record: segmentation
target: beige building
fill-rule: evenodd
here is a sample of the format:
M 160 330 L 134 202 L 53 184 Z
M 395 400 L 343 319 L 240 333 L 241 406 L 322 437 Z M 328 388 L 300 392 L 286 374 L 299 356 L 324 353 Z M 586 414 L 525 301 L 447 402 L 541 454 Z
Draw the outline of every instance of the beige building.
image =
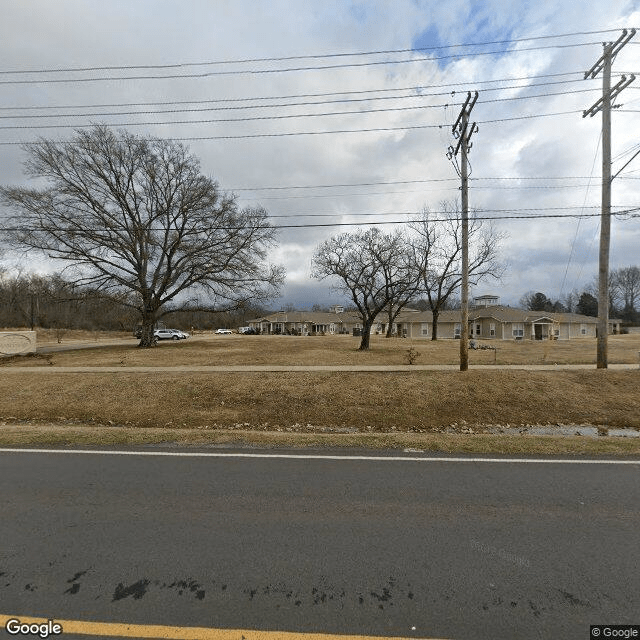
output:
M 498 296 L 481 296 L 474 299 L 474 303 L 469 312 L 468 336 L 472 338 L 486 340 L 566 340 L 584 337 L 596 337 L 597 318 L 578 314 L 530 311 L 497 304 Z M 249 326 L 266 334 L 316 335 L 352 334 L 362 329 L 362 322 L 356 311 L 343 311 L 343 307 L 333 306 L 331 312 L 280 311 L 248 322 Z M 392 325 L 392 335 L 411 338 L 431 338 L 433 331 L 433 317 L 431 311 L 420 311 L 412 309 L 403 309 Z M 438 323 L 438 338 L 449 339 L 459 339 L 461 334 L 461 310 L 440 311 Z M 386 334 L 387 320 L 386 314 L 380 314 L 372 328 L 372 335 Z M 620 333 L 621 321 L 612 318 L 609 322 L 609 334 Z
M 362 322 L 356 313 L 342 311 L 342 306 L 330 312 L 292 311 L 281 311 L 249 321 L 247 325 L 263 334 L 288 335 L 329 335 L 353 333 L 353 329 L 362 329 Z

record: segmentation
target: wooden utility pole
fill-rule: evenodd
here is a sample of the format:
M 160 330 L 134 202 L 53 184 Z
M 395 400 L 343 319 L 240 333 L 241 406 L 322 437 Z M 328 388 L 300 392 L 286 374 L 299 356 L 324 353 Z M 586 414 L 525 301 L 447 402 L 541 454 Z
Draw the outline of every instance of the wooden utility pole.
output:
M 476 90 L 474 97 L 469 91 L 467 98 L 455 123 L 452 128 L 453 135 L 459 138 L 456 148 L 450 147 L 447 156 L 451 161 L 461 149 L 461 161 L 459 173 L 461 180 L 462 236 L 461 234 L 462 262 L 461 301 L 460 371 L 468 371 L 468 325 L 469 319 L 468 296 L 469 283 L 468 236 L 468 155 L 472 145 L 470 141 L 472 134 L 478 130 L 475 123 L 469 128 L 469 117 L 479 95 Z
M 604 50 L 603 54 L 590 70 L 585 73 L 585 78 L 595 78 L 599 72 L 603 71 L 603 95 L 593 106 L 583 112 L 583 118 L 588 115 L 593 117 L 598 111 L 602 111 L 602 189 L 601 212 L 600 247 L 599 251 L 597 349 L 597 368 L 608 368 L 609 285 L 609 263 L 611 212 L 611 115 L 612 103 L 619 93 L 636 78 L 632 75 L 628 80 L 625 76 L 611 89 L 611 76 L 612 60 L 620 50 L 635 34 L 635 28 L 630 31 L 625 30 L 615 43 L 603 43 Z

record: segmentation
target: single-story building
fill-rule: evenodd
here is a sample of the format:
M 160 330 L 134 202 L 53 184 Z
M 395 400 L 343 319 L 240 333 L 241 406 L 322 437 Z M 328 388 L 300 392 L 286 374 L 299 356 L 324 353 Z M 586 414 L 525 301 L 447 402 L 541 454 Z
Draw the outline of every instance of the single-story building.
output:
M 473 338 L 486 340 L 545 340 L 550 339 L 565 340 L 583 337 L 596 337 L 597 318 L 573 313 L 542 312 L 519 309 L 497 304 L 498 296 L 482 296 L 474 299 L 474 304 L 470 305 L 468 335 Z M 357 312 L 344 310 L 336 305 L 328 312 L 282 311 L 249 321 L 248 325 L 264 334 L 315 335 L 326 334 L 351 334 L 362 327 L 362 321 Z M 413 309 L 403 309 L 395 320 L 391 330 L 393 335 L 411 338 L 431 338 L 433 331 L 433 316 L 431 311 L 420 311 Z M 441 310 L 438 321 L 438 338 L 459 339 L 461 334 L 461 310 Z M 372 335 L 386 334 L 387 314 L 381 313 L 372 327 Z M 621 333 L 621 319 L 609 319 L 609 334 Z
M 248 325 L 254 330 L 264 334 L 287 335 L 296 335 L 351 334 L 354 328 L 362 329 L 362 321 L 355 312 L 334 311 L 328 312 L 294 311 L 281 311 L 248 321 Z

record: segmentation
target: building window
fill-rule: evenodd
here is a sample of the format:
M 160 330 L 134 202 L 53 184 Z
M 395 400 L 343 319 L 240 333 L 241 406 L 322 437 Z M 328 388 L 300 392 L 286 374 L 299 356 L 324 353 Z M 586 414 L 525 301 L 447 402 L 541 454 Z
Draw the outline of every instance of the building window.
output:
M 461 332 L 461 324 L 459 323 L 455 323 L 454 328 L 454 338 L 460 338 Z
M 587 328 L 586 324 L 581 324 L 580 327 L 580 334 L 583 335 L 587 335 Z
M 490 335 L 491 337 L 495 337 L 496 333 L 496 327 L 495 323 L 490 323 Z
M 429 324 L 427 323 L 422 323 L 421 326 L 421 335 L 426 336 L 428 336 L 429 332 Z
M 476 324 L 475 327 L 475 333 L 477 336 L 481 335 L 481 326 L 480 324 Z
M 524 324 L 522 323 L 513 323 L 512 326 L 512 334 L 514 338 L 523 338 L 524 334 Z

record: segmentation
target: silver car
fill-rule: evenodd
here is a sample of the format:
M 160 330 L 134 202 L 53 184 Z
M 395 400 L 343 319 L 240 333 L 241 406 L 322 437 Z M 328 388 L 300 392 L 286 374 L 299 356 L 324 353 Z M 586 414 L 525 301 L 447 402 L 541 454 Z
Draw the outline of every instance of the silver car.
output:
M 188 337 L 177 330 L 171 329 L 156 329 L 154 332 L 154 337 L 158 340 L 178 340 Z

